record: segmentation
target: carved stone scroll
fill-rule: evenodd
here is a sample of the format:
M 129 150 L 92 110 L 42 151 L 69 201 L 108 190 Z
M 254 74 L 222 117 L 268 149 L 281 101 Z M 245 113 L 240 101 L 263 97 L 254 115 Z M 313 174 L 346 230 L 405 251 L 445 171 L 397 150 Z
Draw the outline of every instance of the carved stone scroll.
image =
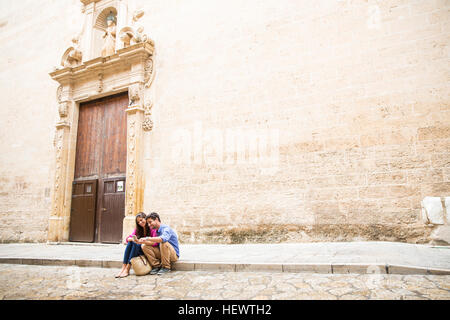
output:
M 119 35 L 119 39 L 122 41 L 125 48 L 132 45 L 139 43 L 145 43 L 147 42 L 154 46 L 154 42 L 144 33 L 144 27 L 138 24 L 138 20 L 144 15 L 144 10 L 136 10 L 133 15 L 132 24 L 124 27 L 120 30 Z
M 144 72 L 144 78 L 145 88 L 149 88 L 151 85 L 154 79 L 154 70 L 153 59 L 154 58 L 150 57 L 146 60 L 145 65 Z
M 142 89 L 142 84 L 138 83 L 134 84 L 129 87 L 129 106 L 137 105 L 141 100 L 142 102 L 142 98 L 141 98 L 143 94 Z
M 81 64 L 82 60 L 82 53 L 79 48 L 79 37 L 76 37 L 72 39 L 73 46 L 69 47 L 64 53 L 61 60 L 61 66 L 66 67 L 75 67 Z
M 153 106 L 152 102 L 150 102 L 146 104 L 144 108 L 144 117 L 143 124 L 142 126 L 144 131 L 151 131 L 153 128 L 153 122 L 151 118 L 151 111 Z

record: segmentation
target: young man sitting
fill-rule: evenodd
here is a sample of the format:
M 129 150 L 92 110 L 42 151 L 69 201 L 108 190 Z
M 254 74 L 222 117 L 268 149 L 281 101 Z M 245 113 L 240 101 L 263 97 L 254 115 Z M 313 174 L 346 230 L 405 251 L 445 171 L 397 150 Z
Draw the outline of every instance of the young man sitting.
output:
M 148 260 L 152 268 L 150 274 L 154 275 L 156 274 L 161 275 L 171 271 L 171 263 L 178 261 L 179 256 L 178 237 L 174 230 L 167 225 L 161 223 L 160 216 L 154 212 L 146 217 L 149 227 L 157 230 L 157 237 L 149 237 L 140 239 L 141 248 Z M 153 247 L 153 243 L 159 243 L 159 246 Z

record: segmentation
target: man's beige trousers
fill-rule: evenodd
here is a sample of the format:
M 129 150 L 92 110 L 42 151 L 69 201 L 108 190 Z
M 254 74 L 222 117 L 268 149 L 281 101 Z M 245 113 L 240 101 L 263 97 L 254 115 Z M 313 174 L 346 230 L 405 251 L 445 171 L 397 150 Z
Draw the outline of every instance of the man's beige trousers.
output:
M 159 247 L 154 247 L 150 245 L 142 245 L 141 247 L 150 264 L 152 269 L 156 267 L 161 267 L 171 269 L 171 263 L 176 262 L 178 259 L 176 252 L 172 245 L 168 242 L 159 243 Z

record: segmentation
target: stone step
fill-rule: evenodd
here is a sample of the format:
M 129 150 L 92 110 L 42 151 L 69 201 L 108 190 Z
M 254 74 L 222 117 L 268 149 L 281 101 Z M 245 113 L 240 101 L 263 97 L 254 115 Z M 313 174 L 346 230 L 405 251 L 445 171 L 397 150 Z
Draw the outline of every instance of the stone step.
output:
M 428 268 L 410 265 L 370 264 L 359 263 L 337 264 L 327 264 L 285 263 L 281 264 L 271 263 L 254 263 L 246 264 L 223 262 L 179 261 L 173 264 L 173 269 L 179 271 L 210 271 L 243 272 L 281 272 L 304 273 L 352 274 L 402 274 L 406 275 L 410 274 L 435 275 L 450 275 L 450 269 Z M 122 268 L 122 262 L 115 260 L 103 260 L 83 259 L 79 260 L 61 259 L 21 258 L 0 258 L 0 263 L 5 264 L 44 265 L 53 266 L 67 266 L 90 267 L 113 268 Z

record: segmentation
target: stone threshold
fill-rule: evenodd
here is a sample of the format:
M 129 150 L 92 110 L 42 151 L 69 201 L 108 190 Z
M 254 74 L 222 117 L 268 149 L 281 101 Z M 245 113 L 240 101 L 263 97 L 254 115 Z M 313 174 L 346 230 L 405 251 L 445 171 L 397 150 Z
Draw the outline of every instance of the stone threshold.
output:
M 444 269 L 406 265 L 374 264 L 355 263 L 341 264 L 328 264 L 286 263 L 282 264 L 268 263 L 257 263 L 241 264 L 242 263 L 217 262 L 177 261 L 173 266 L 173 270 L 180 271 L 210 271 L 233 272 L 279 272 L 302 273 L 341 274 L 389 274 L 412 275 L 450 275 L 450 269 Z M 122 261 L 100 260 L 89 260 L 83 259 L 79 260 L 67 259 L 47 259 L 25 258 L 0 258 L 0 264 L 17 264 L 32 265 L 55 266 L 101 267 L 102 268 L 122 268 Z

